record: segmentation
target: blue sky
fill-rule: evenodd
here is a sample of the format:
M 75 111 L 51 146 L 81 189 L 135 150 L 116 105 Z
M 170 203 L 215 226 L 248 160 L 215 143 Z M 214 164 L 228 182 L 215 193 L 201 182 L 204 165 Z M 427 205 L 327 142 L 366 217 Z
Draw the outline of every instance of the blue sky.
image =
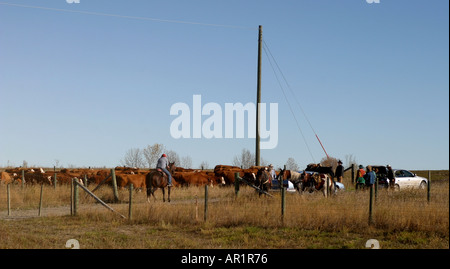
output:
M 258 25 L 263 25 L 263 38 L 329 155 L 345 160 L 346 155 L 352 155 L 361 164 L 385 164 L 408 169 L 449 169 L 449 2 L 442 0 L 381 0 L 379 4 L 369 4 L 364 0 L 286 0 L 282 1 L 262 0 L 199 0 L 131 1 L 81 0 L 79 4 L 69 4 L 64 0 L 0 1 L 0 166 L 21 165 L 24 159 L 31 165 L 53 166 L 57 159 L 61 165 L 112 167 L 118 165 L 128 149 L 161 143 L 181 156 L 191 156 L 195 168 L 204 160 L 211 165 L 228 164 L 245 148 L 254 152 L 255 139 L 173 139 L 170 134 L 170 124 L 176 118 L 168 113 L 173 103 L 184 102 L 192 107 L 193 94 L 202 94 L 202 103 L 213 102 L 220 104 L 256 102 L 256 81 Z M 262 158 L 280 167 L 292 156 L 302 169 L 308 163 L 321 161 L 325 154 L 288 88 L 284 88 L 299 124 L 298 128 L 267 58 L 263 53 L 262 62 L 262 103 L 279 103 L 278 144 L 275 149 L 261 151 Z M 201 23 L 196 24 L 159 21 L 135 17 Z M 112 16 L 88 14 L 84 12 L 118 15 Z

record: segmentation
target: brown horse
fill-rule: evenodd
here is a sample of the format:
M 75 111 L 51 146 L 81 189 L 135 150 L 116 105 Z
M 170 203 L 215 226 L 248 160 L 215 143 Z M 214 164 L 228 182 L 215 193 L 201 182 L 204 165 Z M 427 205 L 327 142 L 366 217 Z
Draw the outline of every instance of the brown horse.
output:
M 157 188 L 161 188 L 162 189 L 163 197 L 163 202 L 165 202 L 165 187 L 167 187 L 168 183 L 168 176 L 162 171 L 156 170 L 147 174 L 146 177 L 147 199 L 148 202 L 150 202 L 150 198 L 153 194 L 153 196 L 156 201 L 156 198 L 154 194 L 154 192 Z M 176 168 L 174 162 L 170 163 L 169 164 L 169 169 L 168 169 L 171 174 L 173 180 L 173 174 Z M 170 193 L 171 187 L 168 187 L 168 202 L 170 202 Z
M 284 180 L 288 180 L 293 184 L 295 188 L 299 191 L 299 190 L 301 186 L 301 176 L 302 174 L 296 171 L 289 170 L 285 169 L 281 169 L 281 170 L 277 178 L 278 179 L 284 181 Z M 282 184 L 282 182 L 279 183 Z
M 267 168 L 265 167 L 258 169 L 256 176 L 256 178 L 255 185 L 261 190 L 267 192 L 271 189 L 271 184 L 272 184 L 270 175 Z M 259 196 L 262 196 L 260 195 L 264 192 L 259 191 Z
M 329 192 L 334 189 L 337 190 L 331 176 L 325 173 L 309 172 L 304 171 L 301 175 L 301 179 L 299 184 L 295 185 L 300 194 L 306 190 L 311 193 L 315 191 L 322 191 L 325 197 L 327 197 Z

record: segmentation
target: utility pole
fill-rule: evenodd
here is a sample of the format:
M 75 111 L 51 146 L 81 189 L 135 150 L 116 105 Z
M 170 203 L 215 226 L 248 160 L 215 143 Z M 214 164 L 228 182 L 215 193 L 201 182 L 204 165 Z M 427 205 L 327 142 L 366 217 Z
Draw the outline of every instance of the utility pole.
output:
M 262 27 L 263 26 L 259 25 L 258 49 L 258 58 L 257 79 L 257 94 L 256 115 L 256 150 L 255 155 L 256 159 L 255 161 L 255 165 L 258 166 L 260 165 L 260 131 L 259 133 L 260 125 L 260 112 L 259 105 L 261 102 L 261 64 L 262 42 Z

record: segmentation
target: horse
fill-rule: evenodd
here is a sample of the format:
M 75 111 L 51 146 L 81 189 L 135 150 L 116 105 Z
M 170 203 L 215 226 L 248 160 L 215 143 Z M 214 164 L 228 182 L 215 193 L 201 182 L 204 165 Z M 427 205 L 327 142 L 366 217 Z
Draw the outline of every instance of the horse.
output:
M 331 166 L 321 166 L 321 164 L 320 163 L 316 164 L 312 163 L 310 165 L 309 163 L 304 171 L 315 172 L 322 174 L 327 174 L 331 177 L 334 178 L 335 176 L 333 170 Z
M 336 189 L 335 183 L 330 175 L 325 173 L 309 172 L 304 171 L 301 175 L 301 183 L 296 185 L 296 187 L 300 194 L 306 190 L 310 193 L 317 191 L 322 191 L 324 196 L 327 197 L 329 192 Z
M 154 194 L 154 192 L 157 188 L 161 188 L 162 189 L 163 197 L 163 202 L 165 202 L 165 187 L 167 187 L 168 183 L 168 177 L 165 172 L 161 171 L 163 170 L 156 170 L 151 172 L 146 175 L 146 179 L 145 179 L 147 191 L 147 201 L 150 202 L 150 198 L 153 194 L 153 196 L 156 201 L 156 198 Z M 169 163 L 169 172 L 173 175 L 174 172 L 176 167 L 174 162 L 170 162 L 172 163 Z M 168 202 L 170 202 L 170 193 L 171 187 L 168 187 Z
M 271 183 L 272 185 L 271 178 L 271 177 L 266 167 L 262 167 L 264 168 L 259 168 L 257 172 L 256 177 L 255 185 L 261 190 L 267 192 L 271 189 Z M 259 191 L 259 196 L 262 196 L 260 195 L 264 192 Z
M 281 169 L 280 172 L 277 177 L 277 180 L 280 180 L 282 177 L 282 180 L 289 180 L 294 186 L 298 191 L 301 187 L 301 173 L 294 171 L 285 169 Z M 282 183 L 283 182 L 279 183 L 282 184 Z

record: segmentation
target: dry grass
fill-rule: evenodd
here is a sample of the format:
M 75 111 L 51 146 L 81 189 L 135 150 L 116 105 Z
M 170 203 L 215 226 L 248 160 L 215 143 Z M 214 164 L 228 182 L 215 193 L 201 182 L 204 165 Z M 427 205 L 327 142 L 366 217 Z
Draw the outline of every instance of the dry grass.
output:
M 264 197 L 258 198 L 253 189 L 242 187 L 237 198 L 233 188 L 209 188 L 209 196 L 207 222 L 204 221 L 204 187 L 176 188 L 172 190 L 172 203 L 163 203 L 161 190 L 157 190 L 157 202 L 146 203 L 146 196 L 143 192 L 134 194 L 132 220 L 121 218 L 100 206 L 90 197 L 85 197 L 84 193 L 80 192 L 80 206 L 78 217 L 69 216 L 70 194 L 70 186 L 44 187 L 43 217 L 15 220 L 6 220 L 6 186 L 0 184 L 0 248 L 63 248 L 66 240 L 73 238 L 79 240 L 84 248 L 364 248 L 364 243 L 370 238 L 378 238 L 384 248 L 449 248 L 449 184 L 447 180 L 432 184 L 431 202 L 427 203 L 426 191 L 418 190 L 395 192 L 379 191 L 373 214 L 373 225 L 368 224 L 369 192 L 356 192 L 351 189 L 328 199 L 318 193 L 302 195 L 287 193 L 285 216 L 281 218 L 281 198 L 278 192 L 273 192 L 274 198 Z M 14 216 L 27 209 L 36 210 L 39 204 L 40 186 L 28 186 L 23 189 L 19 186 L 11 186 L 11 206 Z M 124 215 L 128 217 L 128 190 L 120 190 L 119 195 L 122 203 L 110 205 Z M 105 201 L 113 201 L 112 189 L 106 186 L 95 193 Z M 52 217 L 49 210 L 54 207 L 64 208 L 66 216 Z

